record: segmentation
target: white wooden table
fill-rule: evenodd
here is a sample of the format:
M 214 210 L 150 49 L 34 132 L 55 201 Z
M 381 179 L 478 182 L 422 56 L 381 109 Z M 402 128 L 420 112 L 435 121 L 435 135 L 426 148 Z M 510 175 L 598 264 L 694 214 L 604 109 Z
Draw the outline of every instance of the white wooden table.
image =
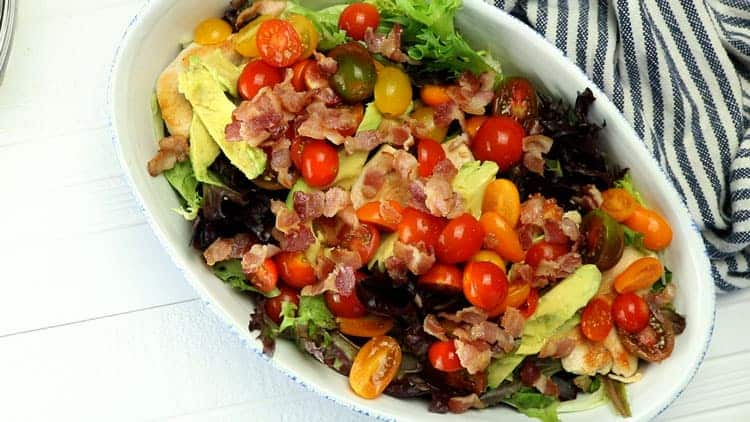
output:
M 0 89 L 0 237 L 0 279 L 4 288 L 0 298 L 0 420 L 256 420 L 323 421 L 367 419 L 305 390 L 268 366 L 250 350 L 203 304 L 183 279 L 150 231 L 123 177 L 108 134 L 105 95 L 110 64 L 125 25 L 145 0 L 20 0 L 14 48 L 6 78 Z M 720 299 L 715 336 L 706 361 L 688 391 L 662 416 L 661 420 L 749 420 L 750 416 L 750 338 L 747 327 L 750 292 Z

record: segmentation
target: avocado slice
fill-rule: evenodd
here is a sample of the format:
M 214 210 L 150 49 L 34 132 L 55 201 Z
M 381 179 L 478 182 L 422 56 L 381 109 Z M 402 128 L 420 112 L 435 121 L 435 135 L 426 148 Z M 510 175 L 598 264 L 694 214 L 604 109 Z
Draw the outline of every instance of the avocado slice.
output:
M 380 125 L 383 120 L 383 116 L 377 108 L 374 102 L 369 102 L 366 107 L 363 118 L 357 130 L 357 133 L 365 131 L 374 130 L 378 129 Z
M 339 168 L 337 176 L 333 183 L 334 186 L 338 186 L 346 190 L 350 190 L 361 173 L 367 160 L 368 154 L 367 152 L 361 151 L 350 154 L 343 150 L 338 152 L 339 160 Z
M 225 92 L 229 93 L 233 98 L 238 98 L 237 83 L 243 68 L 236 66 L 221 53 L 219 49 L 217 49 L 202 58 L 202 64 L 211 74 L 214 79 L 221 84 Z
M 368 264 L 367 266 L 370 270 L 377 265 L 380 272 L 386 272 L 385 264 L 385 260 L 393 255 L 394 246 L 397 239 L 397 233 L 389 233 L 382 236 L 380 245 L 374 256 Z
M 561 330 L 568 330 L 577 325 L 580 320 L 574 316 L 578 310 L 585 306 L 598 291 L 601 280 L 601 274 L 595 265 L 582 265 L 572 274 L 540 298 L 537 309 L 524 326 L 521 342 L 515 353 L 493 361 L 488 370 L 488 384 L 491 388 L 495 388 L 505 379 L 525 357 L 539 352 L 548 339 Z
M 481 216 L 484 193 L 489 183 L 494 180 L 499 168 L 496 163 L 489 161 L 480 162 L 475 160 L 467 163 L 463 165 L 452 182 L 452 187 L 454 191 L 460 194 L 464 202 L 464 208 L 478 220 Z
M 203 124 L 197 114 L 194 114 L 190 130 L 190 142 L 189 155 L 193 168 L 196 179 L 201 182 L 218 186 L 225 186 L 217 176 L 210 172 L 208 168 L 220 153 L 220 149 Z

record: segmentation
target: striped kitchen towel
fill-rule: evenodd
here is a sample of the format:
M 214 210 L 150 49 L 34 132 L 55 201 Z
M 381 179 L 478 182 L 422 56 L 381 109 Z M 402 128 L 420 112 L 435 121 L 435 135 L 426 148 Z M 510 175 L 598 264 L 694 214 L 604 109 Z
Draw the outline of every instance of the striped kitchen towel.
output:
M 556 45 L 590 77 L 614 102 L 633 126 L 669 176 L 701 229 L 711 261 L 715 285 L 725 292 L 750 286 L 750 0 L 486 0 L 522 19 Z

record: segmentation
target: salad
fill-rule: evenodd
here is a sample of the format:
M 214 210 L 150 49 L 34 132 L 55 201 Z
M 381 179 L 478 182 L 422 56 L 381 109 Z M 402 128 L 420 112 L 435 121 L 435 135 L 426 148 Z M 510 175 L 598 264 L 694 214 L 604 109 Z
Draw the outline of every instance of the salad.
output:
M 624 417 L 630 414 L 625 385 L 642 380 L 642 367 L 668 358 L 686 321 L 673 307 L 676 286 L 661 256 L 672 240 L 670 224 L 639 194 L 628 172 L 610 163 L 597 142 L 599 124 L 589 121 L 586 113 L 595 99 L 585 88 L 571 106 L 548 96 L 526 77 L 503 75 L 500 65 L 488 52 L 474 50 L 453 26 L 461 0 L 374 0 L 311 11 L 293 0 L 233 0 L 222 18 L 209 18 L 195 28 L 194 39 L 160 75 L 152 103 L 159 150 L 147 166 L 152 177 L 163 174 L 184 202 L 176 211 L 193 224 L 192 243 L 220 280 L 245 293 L 257 304 L 248 322 L 270 355 L 278 339 L 292 341 L 304 352 L 348 378 L 352 392 L 369 400 L 385 394 L 401 398 L 425 398 L 431 412 L 457 412 L 503 405 L 546 421 L 558 420 L 558 413 L 581 411 L 609 403 Z

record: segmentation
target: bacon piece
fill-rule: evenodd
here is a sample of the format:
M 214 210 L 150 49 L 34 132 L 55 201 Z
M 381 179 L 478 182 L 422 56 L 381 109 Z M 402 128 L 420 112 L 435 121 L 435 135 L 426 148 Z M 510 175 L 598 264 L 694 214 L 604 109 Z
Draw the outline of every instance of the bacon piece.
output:
M 271 154 L 270 165 L 273 170 L 277 172 L 277 181 L 283 186 L 287 188 L 291 188 L 297 180 L 298 177 L 296 173 L 291 167 L 290 149 L 291 143 L 287 138 L 282 138 L 273 143 Z
M 439 314 L 440 317 L 451 321 L 459 323 L 478 324 L 482 322 L 487 320 L 488 314 L 483 310 L 476 307 L 472 306 L 470 307 L 464 308 L 458 311 L 454 314 L 444 313 Z
M 252 2 L 251 6 L 243 10 L 237 17 L 235 21 L 235 27 L 239 29 L 259 15 L 279 16 L 286 8 L 286 0 L 257 0 Z
M 380 189 L 383 187 L 385 180 L 386 173 L 391 169 L 392 158 L 390 162 L 383 162 L 381 166 L 366 169 L 363 179 L 362 196 L 368 199 L 375 197 Z
M 435 112 L 434 116 L 435 124 L 439 126 L 447 127 L 455 120 L 457 120 L 462 128 L 466 130 L 466 119 L 464 113 L 455 102 L 451 101 L 446 103 L 441 104 L 434 107 Z
M 287 233 L 282 232 L 276 228 L 272 232 L 272 236 L 279 242 L 280 246 L 283 251 L 295 252 L 304 251 L 311 245 L 315 243 L 315 238 L 311 228 L 305 225 L 298 225 L 295 229 L 291 230 Z
M 335 59 L 331 57 L 325 56 L 324 54 L 314 51 L 314 56 L 318 68 L 327 81 L 329 77 L 335 73 L 338 69 L 338 65 Z
M 354 228 L 359 227 L 359 220 L 356 214 L 356 211 L 353 206 L 349 205 L 339 211 L 336 216 L 341 222 L 347 226 Z
M 402 221 L 402 216 L 400 212 L 392 205 L 390 201 L 380 201 L 379 208 L 379 213 L 384 222 L 390 225 L 397 225 Z
M 390 32 L 385 36 L 374 32 L 372 28 L 367 28 L 363 38 L 369 51 L 374 54 L 379 54 L 395 62 L 402 63 L 408 63 L 414 65 L 420 63 L 412 59 L 401 50 L 401 36 L 403 32 L 403 27 L 399 24 L 394 24 Z
M 466 396 L 451 397 L 448 402 L 448 408 L 450 412 L 458 414 L 463 413 L 472 408 L 478 409 L 482 409 L 486 407 L 486 404 L 483 403 L 477 394 L 473 393 Z
M 414 180 L 417 175 L 418 160 L 413 155 L 403 150 L 397 150 L 394 154 L 393 167 L 401 178 L 405 180 Z
M 578 241 L 580 235 L 579 228 L 579 224 L 571 218 L 567 216 L 570 212 L 564 213 L 561 223 L 561 229 L 564 235 L 572 241 L 574 242 Z M 574 213 L 578 215 L 578 221 L 581 222 L 580 215 L 576 212 Z
M 351 205 L 350 197 L 348 192 L 339 187 L 333 187 L 325 192 L 325 203 L 322 214 L 326 217 L 333 217 L 346 208 Z
M 389 276 L 390 277 L 395 280 L 403 280 L 407 278 L 408 269 L 404 261 L 395 256 L 392 256 L 385 259 L 384 265 Z
M 323 215 L 326 197 L 324 193 L 320 191 L 305 192 L 299 191 L 295 191 L 293 197 L 293 206 L 296 213 L 302 221 L 310 221 Z
M 423 328 L 426 333 L 435 337 L 442 341 L 447 341 L 448 339 L 445 328 L 441 325 L 438 319 L 432 314 L 428 314 L 425 318 L 423 322 Z
M 473 341 L 469 342 L 460 340 L 454 340 L 454 344 L 456 349 L 456 354 L 462 366 L 471 374 L 475 374 L 484 370 L 489 366 L 492 354 L 490 347 L 487 343 L 480 341 Z
M 547 341 L 541 349 L 538 355 L 539 358 L 545 358 L 549 357 L 561 359 L 567 357 L 572 352 L 576 345 L 575 340 L 568 337 L 553 337 Z
M 533 172 L 543 176 L 545 167 L 545 161 L 543 155 L 549 152 L 552 146 L 553 142 L 552 138 L 542 135 L 530 135 L 523 138 L 522 145 L 522 149 L 524 153 L 523 159 L 523 163 L 526 168 Z
M 270 205 L 271 211 L 276 217 L 275 229 L 284 234 L 288 233 L 297 228 L 301 221 L 297 213 L 286 207 L 285 203 L 277 200 L 272 200 Z
M 425 197 L 425 206 L 431 214 L 440 217 L 454 218 L 463 213 L 463 201 L 459 193 L 453 191 L 450 180 L 436 174 L 428 179 L 424 189 Z
M 159 149 L 155 156 L 149 161 L 147 166 L 149 174 L 154 177 L 167 170 L 171 169 L 179 162 L 185 161 L 188 157 L 189 153 L 189 145 L 187 139 L 183 136 L 176 135 L 163 138 L 159 142 Z
M 351 153 L 359 151 L 364 151 L 368 152 L 380 145 L 387 144 L 402 146 L 406 149 L 410 148 L 414 141 L 413 137 L 410 131 L 405 127 L 391 123 L 390 120 L 384 120 L 378 129 L 359 132 L 352 137 L 346 137 L 344 141 L 344 145 L 347 152 Z
M 580 254 L 576 252 L 570 252 L 561 256 L 554 260 L 550 260 L 542 259 L 536 269 L 532 283 L 532 287 L 543 287 L 556 280 L 564 278 L 575 272 L 576 269 L 582 265 L 582 260 Z
M 361 268 L 363 264 L 359 253 L 351 250 L 337 247 L 331 250 L 331 259 L 335 264 L 346 267 L 351 268 L 355 270 Z
M 318 280 L 323 280 L 333 271 L 335 267 L 335 263 L 329 258 L 320 254 L 316 259 L 316 261 L 313 265 L 315 275 Z
M 434 252 L 431 248 L 427 248 L 422 241 L 415 245 L 407 244 L 397 240 L 394 244 L 393 252 L 395 257 L 402 261 L 411 272 L 416 275 L 420 275 L 425 273 L 431 269 L 436 260 Z
M 316 284 L 304 287 L 300 293 L 303 296 L 316 296 L 325 292 L 330 291 L 342 294 L 343 295 L 349 295 L 354 290 L 355 284 L 355 275 L 354 271 L 351 267 L 343 266 L 336 266 L 327 276 L 326 278 Z
M 280 252 L 280 250 L 277 246 L 270 244 L 254 244 L 248 251 L 243 254 L 242 259 L 242 269 L 245 274 L 255 274 L 266 259 L 270 258 Z
M 292 81 L 294 72 L 290 69 L 288 69 L 285 74 L 285 78 L 282 82 L 277 84 L 272 87 L 272 91 L 275 96 L 278 97 L 283 108 L 291 113 L 298 114 L 310 103 L 313 97 L 313 93 L 308 91 L 298 92 L 293 86 Z
M 581 201 L 583 206 L 587 210 L 592 210 L 600 208 L 603 202 L 603 195 L 595 185 L 584 185 L 583 189 L 584 195 Z
M 241 233 L 229 238 L 218 238 L 204 251 L 203 255 L 208 265 L 212 266 L 218 262 L 224 261 L 230 259 L 241 258 L 244 253 L 248 251 L 253 244 L 258 241 L 253 235 L 245 233 Z
M 502 327 L 514 338 L 521 337 L 525 323 L 525 319 L 521 313 L 518 309 L 512 307 L 508 307 L 505 312 L 502 318 L 501 323 Z
M 533 385 L 537 390 L 543 394 L 554 397 L 558 397 L 560 392 L 559 388 L 555 382 L 550 378 L 540 373 L 539 377 L 536 380 Z
M 460 76 L 457 86 L 448 87 L 447 92 L 448 96 L 453 100 L 463 112 L 475 115 L 484 115 L 486 107 L 494 98 L 494 93 L 493 88 L 495 76 L 495 72 L 485 72 L 478 78 L 469 72 L 466 72 Z
M 418 180 L 415 180 L 410 182 L 408 186 L 409 196 L 409 206 L 410 206 L 421 211 L 429 212 L 425 204 L 427 197 L 425 190 L 425 186 L 423 182 Z
M 512 282 L 532 283 L 534 279 L 534 275 L 535 271 L 533 267 L 528 264 L 524 263 L 514 263 L 511 279 Z
M 468 134 L 463 133 L 446 142 L 442 143 L 443 150 L 445 151 L 446 157 L 453 165 L 456 169 L 460 169 L 465 164 L 475 159 L 468 145 L 469 141 Z
M 283 109 L 281 100 L 270 87 L 263 87 L 251 101 L 243 101 L 237 109 L 233 112 L 232 121 L 224 130 L 228 141 L 244 141 L 253 146 L 260 146 L 266 139 L 277 138 L 287 130 L 288 122 L 294 119 L 295 115 L 287 112 Z
M 315 101 L 306 108 L 307 117 L 297 129 L 298 135 L 309 137 L 315 139 L 327 139 L 337 145 L 343 144 L 345 138 L 341 132 L 356 130 L 358 123 L 357 117 L 351 109 L 345 108 L 328 108 L 322 101 Z

